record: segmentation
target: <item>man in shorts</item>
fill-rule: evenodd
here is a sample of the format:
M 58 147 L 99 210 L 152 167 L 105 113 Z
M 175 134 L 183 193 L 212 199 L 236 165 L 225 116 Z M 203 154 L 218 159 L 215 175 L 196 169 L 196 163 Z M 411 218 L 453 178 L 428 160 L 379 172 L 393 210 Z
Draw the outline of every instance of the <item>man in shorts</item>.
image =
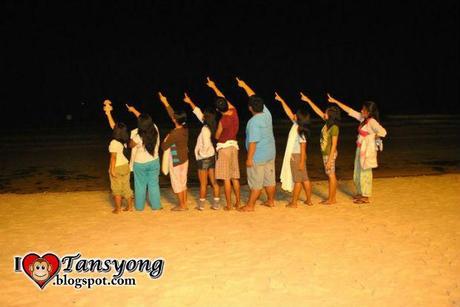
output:
M 275 204 L 274 201 L 276 189 L 275 172 L 275 164 L 274 162 L 276 155 L 275 141 L 273 132 L 272 117 L 270 112 L 266 107 L 262 98 L 256 96 L 254 91 L 243 81 L 237 78 L 238 86 L 244 89 L 249 97 L 248 106 L 249 104 L 249 111 L 253 114 L 252 118 L 248 121 L 246 129 L 246 148 L 248 152 L 246 164 L 247 170 L 247 178 L 250 191 L 250 195 L 247 205 L 239 209 L 242 211 L 254 211 L 255 204 L 261 193 L 262 189 L 265 189 L 267 196 L 267 201 L 263 204 L 272 208 Z

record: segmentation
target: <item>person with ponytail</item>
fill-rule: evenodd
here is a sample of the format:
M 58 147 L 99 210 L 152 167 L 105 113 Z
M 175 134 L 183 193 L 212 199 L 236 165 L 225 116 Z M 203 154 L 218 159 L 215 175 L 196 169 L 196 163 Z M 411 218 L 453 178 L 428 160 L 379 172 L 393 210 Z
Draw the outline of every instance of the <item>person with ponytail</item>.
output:
M 368 101 L 364 102 L 360 112 L 356 111 L 334 98 L 328 94 L 328 101 L 337 105 L 349 115 L 359 121 L 356 152 L 355 157 L 353 178 L 357 193 L 353 198 L 354 203 L 360 204 L 369 203 L 372 192 L 372 181 L 373 177 L 372 168 L 377 168 L 377 155 L 378 147 L 377 143 L 381 142 L 380 138 L 385 137 L 387 133 L 385 129 L 379 124 L 379 114 L 376 102 Z
M 282 184 L 282 189 L 292 192 L 292 201 L 286 206 L 290 208 L 297 208 L 298 199 L 303 186 L 306 196 L 305 204 L 310 206 L 313 205 L 311 199 L 311 183 L 308 176 L 307 165 L 307 141 L 310 135 L 310 131 L 309 127 L 310 123 L 310 116 L 305 108 L 301 108 L 294 114 L 291 109 L 284 100 L 275 91 L 275 100 L 280 102 L 286 114 L 293 124 L 289 133 L 284 156 L 280 179 Z
M 128 157 L 128 149 L 129 135 L 127 127 L 124 123 L 119 122 L 115 122 L 111 114 L 112 108 L 110 100 L 104 100 L 104 111 L 107 117 L 110 126 L 113 131 L 111 141 L 108 148 L 110 155 L 109 174 L 111 190 L 113 195 L 115 206 L 114 210 L 112 212 L 116 214 L 120 213 L 123 197 L 127 202 L 127 207 L 125 207 L 124 211 L 132 211 L 133 203 L 133 193 L 130 186 L 130 173 Z
M 215 154 L 215 148 L 212 139 L 215 134 L 217 128 L 216 113 L 212 108 L 205 108 L 203 113 L 201 110 L 190 98 L 185 92 L 183 101 L 190 106 L 194 114 L 203 125 L 197 140 L 194 152 L 197 161 L 198 175 L 200 183 L 200 196 L 199 203 L 197 207 L 198 210 L 204 210 L 204 204 L 206 200 L 208 177 L 213 188 L 214 198 L 211 208 L 215 210 L 219 209 L 220 195 L 220 189 L 215 176 L 215 163 L 216 159 Z
M 126 105 L 129 112 L 133 113 L 137 118 L 138 124 L 138 128 L 131 132 L 131 139 L 130 146 L 133 150 L 132 159 L 132 166 L 134 177 L 135 208 L 139 211 L 143 210 L 146 202 L 147 192 L 150 205 L 153 210 L 157 210 L 162 209 L 160 198 L 159 177 L 160 170 L 159 153 L 160 138 L 158 128 L 153 121 L 150 115 L 138 112 L 133 106 Z
M 174 127 L 165 138 L 161 146 L 163 151 L 170 149 L 169 172 L 172 188 L 178 199 L 179 204 L 171 209 L 173 211 L 183 211 L 188 210 L 187 201 L 187 188 L 188 162 L 188 141 L 187 114 L 181 110 L 174 111 L 170 105 L 166 97 L 160 92 L 159 97 L 174 125 Z

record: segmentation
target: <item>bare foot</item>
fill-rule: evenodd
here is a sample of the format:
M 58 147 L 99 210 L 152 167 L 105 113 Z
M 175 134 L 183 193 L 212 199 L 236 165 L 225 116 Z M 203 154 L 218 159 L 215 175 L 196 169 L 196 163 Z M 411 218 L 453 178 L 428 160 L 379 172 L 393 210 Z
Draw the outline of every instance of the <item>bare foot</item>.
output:
M 297 208 L 297 204 L 290 203 L 286 205 L 286 207 L 291 208 Z
M 234 207 L 237 211 L 241 206 L 242 205 L 238 202 L 234 204 Z
M 249 207 L 247 204 L 246 206 L 241 207 L 237 210 L 239 211 L 244 212 L 250 212 L 254 211 L 254 207 Z
M 305 200 L 304 203 L 305 204 L 308 206 L 313 206 L 313 203 L 310 201 Z
M 261 204 L 267 207 L 275 207 L 275 204 L 272 202 L 268 202 L 268 201 Z
M 228 211 L 232 210 L 232 207 L 227 205 L 227 207 L 226 205 L 223 209 L 226 211 Z
M 336 201 L 332 201 L 327 199 L 322 201 L 321 200 L 320 204 L 327 205 L 331 205 L 336 203 Z
M 114 209 L 112 212 L 112 213 L 117 214 L 119 214 L 121 212 L 120 209 Z
M 357 195 L 353 195 L 352 198 L 353 200 L 357 200 L 362 198 L 363 196 L 360 194 L 355 194 Z
M 128 206 L 124 208 L 123 211 L 133 211 L 133 207 L 130 207 Z

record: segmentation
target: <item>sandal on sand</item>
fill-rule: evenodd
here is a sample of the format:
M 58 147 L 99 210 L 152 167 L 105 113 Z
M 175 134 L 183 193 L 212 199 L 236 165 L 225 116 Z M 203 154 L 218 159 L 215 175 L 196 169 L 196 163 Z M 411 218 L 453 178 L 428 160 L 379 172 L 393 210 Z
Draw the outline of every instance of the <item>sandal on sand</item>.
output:
M 262 202 L 262 205 L 267 207 L 271 208 L 275 207 L 275 204 L 269 204 L 268 202 L 264 202 L 263 204 Z
M 313 203 L 311 202 L 304 201 L 304 205 L 305 204 L 308 206 L 313 206 Z
M 294 205 L 290 203 L 285 206 L 288 208 L 297 208 L 297 205 Z
M 187 211 L 188 209 L 189 208 L 185 208 L 178 206 L 175 207 L 170 210 L 173 211 Z
M 358 200 L 362 198 L 363 196 L 359 194 L 355 194 L 357 195 L 353 195 L 352 198 L 354 200 Z
M 243 212 L 250 212 L 254 211 L 254 208 L 250 208 L 246 205 L 247 206 L 240 207 L 238 210 L 238 211 Z
M 370 203 L 368 199 L 364 199 L 360 198 L 362 199 L 355 199 L 353 202 L 356 204 L 366 204 Z
M 231 206 L 226 206 L 222 208 L 226 211 L 228 211 L 232 210 L 232 207 Z

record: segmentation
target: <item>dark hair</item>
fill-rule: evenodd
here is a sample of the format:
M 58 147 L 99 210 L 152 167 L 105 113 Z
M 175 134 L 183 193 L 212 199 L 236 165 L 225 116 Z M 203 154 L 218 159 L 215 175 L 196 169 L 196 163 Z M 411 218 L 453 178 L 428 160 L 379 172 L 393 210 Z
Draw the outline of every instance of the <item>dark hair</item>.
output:
M 185 111 L 180 109 L 181 110 L 176 110 L 174 113 L 174 118 L 177 123 L 182 126 L 185 126 L 187 121 L 187 115 Z
M 310 134 L 310 128 L 309 130 L 310 122 L 310 115 L 306 109 L 305 108 L 301 108 L 297 110 L 296 115 L 296 120 L 298 127 L 298 135 L 306 139 L 309 138 Z
M 146 114 L 141 114 L 138 118 L 138 134 L 141 138 L 144 146 L 148 152 L 154 155 L 154 151 L 156 147 L 157 143 L 158 132 L 150 115 Z
M 218 97 L 215 101 L 215 106 L 218 111 L 222 113 L 224 113 L 228 111 L 229 107 L 228 108 L 228 103 L 226 99 L 222 97 Z
M 211 133 L 211 135 L 215 135 L 215 134 L 217 127 L 216 114 L 213 108 L 209 107 L 205 107 L 203 114 L 203 119 L 204 125 L 208 127 L 210 129 Z
M 253 95 L 249 97 L 249 99 L 248 103 L 254 112 L 258 113 L 262 112 L 264 107 L 264 103 L 263 99 L 258 96 L 254 95 Z
M 130 149 L 127 145 L 130 139 L 130 136 L 128 132 L 127 126 L 123 123 L 119 122 L 120 123 L 116 123 L 113 129 L 112 138 L 117 141 L 123 144 L 123 154 L 128 160 L 130 156 Z
M 368 118 L 372 118 L 379 122 L 379 113 L 378 108 L 376 103 L 372 101 L 365 101 L 363 104 L 363 108 L 364 108 L 368 111 L 369 115 Z
M 339 126 L 340 124 L 341 116 L 340 109 L 336 106 L 330 106 L 332 107 L 328 107 L 325 112 L 327 113 L 328 117 L 326 123 L 328 130 L 331 126 L 335 125 Z
M 113 129 L 112 138 L 117 141 L 123 144 L 127 144 L 128 143 L 130 138 L 127 127 L 124 123 L 120 122 L 116 123 Z

